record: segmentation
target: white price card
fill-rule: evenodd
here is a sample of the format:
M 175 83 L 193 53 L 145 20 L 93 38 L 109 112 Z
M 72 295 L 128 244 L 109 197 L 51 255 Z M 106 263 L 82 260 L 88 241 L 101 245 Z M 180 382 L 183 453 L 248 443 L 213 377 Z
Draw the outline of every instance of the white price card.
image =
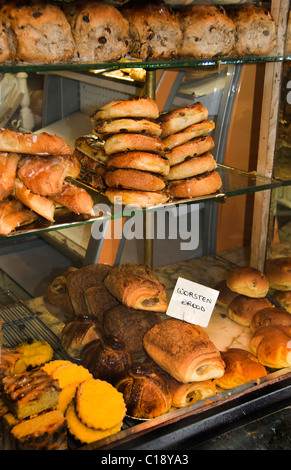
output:
M 179 277 L 177 281 L 167 309 L 167 315 L 198 325 L 202 327 L 207 327 L 216 303 L 219 293 L 219 291 Z

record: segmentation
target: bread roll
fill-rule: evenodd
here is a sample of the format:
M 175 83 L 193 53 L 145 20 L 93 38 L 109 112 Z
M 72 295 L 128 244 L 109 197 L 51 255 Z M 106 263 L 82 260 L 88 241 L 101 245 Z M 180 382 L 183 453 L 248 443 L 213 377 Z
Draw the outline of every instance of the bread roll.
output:
M 120 203 L 124 205 L 135 206 L 144 208 L 149 207 L 154 205 L 163 204 L 169 200 L 170 196 L 168 191 L 141 191 L 121 189 L 111 188 L 106 188 L 105 194 L 111 203 Z
M 169 161 L 170 166 L 180 164 L 191 157 L 196 157 L 200 155 L 204 154 L 210 151 L 214 148 L 214 142 L 211 136 L 203 136 L 202 137 L 198 137 L 187 142 L 186 143 L 176 147 L 169 152 L 167 152 L 167 157 Z
M 73 151 L 64 141 L 61 137 L 55 135 L 51 135 L 44 132 L 37 134 L 29 133 L 25 134 L 7 129 L 0 129 L 0 152 L 11 152 L 24 154 L 43 155 L 64 156 L 71 155 Z
M 207 152 L 202 155 L 196 156 L 188 159 L 177 165 L 171 166 L 169 173 L 167 177 L 167 180 L 171 181 L 189 178 L 206 173 L 210 172 L 216 169 L 217 165 L 211 153 Z
M 233 21 L 228 17 L 223 9 L 210 5 L 191 5 L 177 11 L 177 17 L 179 21 L 183 36 L 182 44 L 178 55 L 184 57 L 193 57 L 195 58 L 221 56 L 228 55 L 233 50 L 235 42 L 235 27 Z
M 255 314 L 252 319 L 250 325 L 250 329 L 252 333 L 258 328 L 265 326 L 274 326 L 278 325 L 285 326 L 291 326 L 291 315 L 287 311 L 282 308 L 274 307 L 267 307 L 262 309 Z
M 44 196 L 39 195 L 32 192 L 21 182 L 19 178 L 16 178 L 15 183 L 15 198 L 31 209 L 33 211 L 40 215 L 51 222 L 54 222 L 55 204 L 52 200 Z
M 176 319 L 170 318 L 156 325 L 145 334 L 143 340 L 144 347 L 148 355 L 164 370 L 177 380 L 184 383 L 207 380 L 217 378 L 222 376 L 224 372 L 224 365 L 219 352 L 201 327 Z
M 278 325 L 274 326 L 270 325 L 271 326 L 264 326 L 256 329 L 251 339 L 251 346 L 260 363 L 267 367 L 278 369 L 290 366 L 291 364 L 291 326 L 284 326 Z
M 168 136 L 182 131 L 190 126 L 191 126 L 207 119 L 208 115 L 208 111 L 201 102 L 197 102 L 189 106 L 169 111 L 160 115 L 159 120 L 161 125 L 162 131 L 161 137 L 163 138 Z
M 32 63 L 44 62 L 48 63 L 66 61 L 73 57 L 75 45 L 70 26 L 64 14 L 60 8 L 52 3 L 43 1 L 24 4 L 13 2 L 8 2 L 1 8 L 1 12 L 5 25 L 11 29 L 17 60 Z
M 168 388 L 160 377 L 153 368 L 145 364 L 139 364 L 141 365 L 136 365 L 129 369 L 128 375 L 119 381 L 116 385 L 117 390 L 122 393 L 126 404 L 127 412 L 129 416 L 142 419 L 151 419 L 163 415 L 169 411 L 172 403 L 171 395 Z
M 228 306 L 228 316 L 230 319 L 243 326 L 250 326 L 252 319 L 257 312 L 268 307 L 272 309 L 272 305 L 270 301 L 266 298 L 254 298 L 241 295 L 237 295 L 231 302 Z
M 223 280 L 218 283 L 215 287 L 215 289 L 219 291 L 219 295 L 217 299 L 217 305 L 227 308 L 231 302 L 238 294 L 230 290 L 226 285 L 226 280 Z
M 227 10 L 229 18 L 232 20 L 235 26 L 235 38 L 234 53 L 243 56 L 248 55 L 252 56 L 261 55 L 268 55 L 274 47 L 276 43 L 276 28 L 275 23 L 270 12 L 265 8 L 248 3 L 237 7 L 232 7 Z
M 16 173 L 18 164 L 21 157 L 19 154 L 13 153 L 0 153 L 0 201 L 2 201 L 10 195 L 11 195 L 14 189 Z
M 140 264 L 128 263 L 113 268 L 105 278 L 103 282 L 108 291 L 127 307 L 139 310 L 146 310 L 156 312 L 166 312 L 168 304 L 167 302 L 165 287 L 157 278 L 155 274 L 148 266 Z
M 52 197 L 55 202 L 60 204 L 64 206 L 74 213 L 79 214 L 85 214 L 90 216 L 94 216 L 93 203 L 94 205 L 92 198 L 88 192 L 83 188 L 65 181 L 62 186 L 60 193 L 53 196 Z
M 107 162 L 107 169 L 116 168 L 129 168 L 137 170 L 147 171 L 167 176 L 169 172 L 170 168 L 169 163 L 167 158 L 153 153 L 140 151 L 134 151 L 130 152 L 124 152 L 110 156 Z
M 166 186 L 166 182 L 164 178 L 160 175 L 155 174 L 150 172 L 132 169 L 121 169 L 112 169 L 106 172 L 104 176 L 105 182 L 108 187 L 118 188 L 131 189 L 139 191 L 163 191 Z
M 191 125 L 185 129 L 180 132 L 175 133 L 168 136 L 163 139 L 165 145 L 170 149 L 172 149 L 176 147 L 184 144 L 195 138 L 200 137 L 212 131 L 215 127 L 215 122 L 208 120 L 204 120 L 204 121 Z
M 127 20 L 123 17 L 118 9 L 113 6 L 101 1 L 95 1 L 93 2 L 88 1 L 76 3 L 74 6 L 68 5 L 68 16 L 76 46 L 75 49 L 75 58 L 82 61 L 102 61 L 106 62 L 118 59 L 125 55 L 129 50 L 129 29 Z
M 182 34 L 179 23 L 174 12 L 161 1 L 155 2 L 151 1 L 144 4 L 140 4 L 124 10 L 123 14 L 129 22 L 129 26 L 131 38 L 131 43 L 130 52 L 131 56 L 142 59 L 154 59 L 161 58 L 166 59 L 175 58 L 178 54 L 182 39 Z
M 269 288 L 269 283 L 268 279 L 264 273 L 255 268 L 251 267 L 238 267 L 230 272 L 227 277 L 227 286 L 233 291 L 246 296 L 256 298 L 261 298 L 266 296 L 268 292 Z
M 107 155 L 110 155 L 121 152 L 135 151 L 139 151 L 152 152 L 162 156 L 166 153 L 167 149 L 162 140 L 158 137 L 149 136 L 136 133 L 129 134 L 125 133 L 120 133 L 118 134 L 114 134 L 105 141 L 104 148 Z
M 287 312 L 291 313 L 291 291 L 278 291 L 273 294 L 274 296 L 274 297 L 281 307 L 285 309 Z
M 285 257 L 283 258 L 276 258 L 272 260 L 267 260 L 266 265 L 266 274 L 268 278 L 271 288 L 280 291 L 287 291 L 291 290 L 291 257 Z
M 103 317 L 103 325 L 105 333 L 117 337 L 123 341 L 135 359 L 145 354 L 142 341 L 145 332 L 161 321 L 160 317 L 157 313 L 153 312 L 133 309 L 129 308 L 120 304 L 105 311 Z
M 223 376 L 215 380 L 216 385 L 224 389 L 230 389 L 235 387 L 260 378 L 268 374 L 264 366 L 260 364 L 256 356 L 250 352 L 246 350 L 238 348 L 231 348 L 221 353 L 222 358 L 225 364 L 225 371 Z
M 136 118 L 151 119 L 156 120 L 159 116 L 159 109 L 156 102 L 151 98 L 143 96 L 145 97 L 137 97 L 127 100 L 115 100 L 110 102 L 99 108 L 90 115 L 90 121 L 94 124 L 100 120 L 107 120 L 125 118 Z
M 184 179 L 178 180 L 169 181 L 168 185 L 168 189 L 170 194 L 173 198 L 190 198 L 208 195 L 214 193 L 220 189 L 222 185 L 221 177 L 217 171 L 211 171 L 192 177 Z

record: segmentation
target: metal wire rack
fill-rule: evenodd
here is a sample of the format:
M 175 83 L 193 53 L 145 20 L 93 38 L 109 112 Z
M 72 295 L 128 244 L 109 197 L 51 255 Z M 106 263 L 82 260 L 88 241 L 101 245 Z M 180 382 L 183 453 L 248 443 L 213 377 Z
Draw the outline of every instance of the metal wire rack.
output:
M 29 342 L 35 340 L 48 342 L 51 346 L 54 352 L 54 359 L 68 359 L 68 357 L 62 348 L 59 339 L 36 314 L 31 311 L 28 306 L 11 291 L 0 289 L 0 317 L 3 321 L 2 330 L 2 337 L 3 345 L 7 347 L 14 347 L 19 343 L 28 341 Z

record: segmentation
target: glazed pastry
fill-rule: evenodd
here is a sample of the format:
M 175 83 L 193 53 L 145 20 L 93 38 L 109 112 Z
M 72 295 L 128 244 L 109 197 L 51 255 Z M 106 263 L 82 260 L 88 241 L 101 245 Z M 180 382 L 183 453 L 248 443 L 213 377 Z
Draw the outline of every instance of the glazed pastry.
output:
M 93 203 L 94 205 L 92 198 L 88 192 L 83 188 L 65 181 L 62 186 L 60 193 L 51 197 L 55 202 L 60 204 L 64 206 L 74 213 L 79 214 L 86 214 L 94 217 Z
M 49 156 L 47 155 L 60 156 L 65 156 L 70 155 L 74 152 L 72 150 L 61 137 L 55 135 L 51 135 L 44 132 L 37 134 L 27 133 L 25 134 L 7 129 L 0 129 L 0 152 L 13 152 L 23 154 Z
M 237 295 L 231 302 L 228 306 L 228 316 L 230 319 L 243 326 L 250 326 L 252 319 L 257 312 L 268 307 L 271 308 L 272 306 L 271 302 L 266 298 L 254 298 L 241 295 Z
M 260 363 L 267 367 L 273 368 L 275 369 L 287 367 L 291 365 L 291 326 L 271 325 L 267 326 L 263 326 L 256 329 L 251 339 L 251 346 L 254 353 L 257 357 Z
M 265 326 L 274 326 L 278 325 L 285 326 L 291 326 L 291 315 L 285 309 L 276 307 L 267 307 L 257 312 L 252 318 L 250 325 L 251 332 L 254 332 L 258 328 Z
M 157 312 L 165 312 L 168 306 L 166 296 L 165 286 L 158 280 L 155 274 L 150 268 L 145 265 L 130 263 L 113 268 L 111 272 L 104 278 L 104 284 L 108 291 L 118 299 L 122 303 L 128 307 L 140 310 L 145 310 Z
M 250 297 L 259 298 L 265 297 L 267 295 L 269 288 L 269 281 L 266 275 L 257 269 L 252 267 L 238 267 L 229 273 L 227 277 L 227 287 L 236 293 Z
M 15 230 L 19 227 L 31 224 L 37 219 L 37 215 L 24 206 L 20 201 L 14 199 L 10 200 L 0 201 L 0 235 L 7 236 L 11 234 Z
M 15 198 L 34 212 L 39 215 L 51 222 L 54 222 L 55 210 L 55 203 L 50 199 L 44 196 L 39 195 L 35 194 L 26 187 L 20 179 L 16 178 L 15 183 Z
M 2 201 L 6 198 L 11 195 L 14 189 L 15 184 L 15 180 L 18 163 L 21 157 L 19 154 L 13 153 L 0 153 L 0 201 Z

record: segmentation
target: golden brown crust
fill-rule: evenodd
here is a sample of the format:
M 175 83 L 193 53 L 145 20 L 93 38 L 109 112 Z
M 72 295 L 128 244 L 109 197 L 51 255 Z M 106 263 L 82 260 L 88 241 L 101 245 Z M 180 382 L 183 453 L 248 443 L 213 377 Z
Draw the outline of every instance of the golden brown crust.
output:
M 123 133 L 114 134 L 105 141 L 104 148 L 107 155 L 111 155 L 115 153 L 133 151 L 141 151 L 157 153 L 159 155 L 163 156 L 167 153 L 167 149 L 163 142 L 161 138 L 157 137 L 144 135 L 136 133 L 129 134 Z
M 15 183 L 15 196 L 17 200 L 18 200 L 35 212 L 51 222 L 54 222 L 55 203 L 50 199 L 44 196 L 38 195 L 31 192 L 20 180 L 21 179 L 16 178 Z
M 224 372 L 224 364 L 218 351 L 208 336 L 200 326 L 191 324 L 177 319 L 170 318 L 156 325 L 145 334 L 143 339 L 144 347 L 148 355 L 164 370 L 177 380 L 184 383 L 206 380 L 216 378 L 222 376 Z
M 207 119 L 208 115 L 208 111 L 201 102 L 197 102 L 187 107 L 176 109 L 160 115 L 159 119 L 161 124 L 162 132 L 161 136 L 163 138 L 181 131 L 194 124 L 198 123 Z
M 116 100 L 112 101 L 101 107 L 92 113 L 90 117 L 91 122 L 94 123 L 100 120 L 114 119 L 127 118 L 135 118 L 133 117 L 148 119 L 157 119 L 159 116 L 159 110 L 156 102 L 152 98 L 146 97 L 142 97 L 138 98 L 134 98 L 127 100 Z
M 65 181 L 62 186 L 61 192 L 53 196 L 52 197 L 55 202 L 60 204 L 64 206 L 74 213 L 79 214 L 84 214 L 94 216 L 93 205 L 93 201 L 90 195 L 85 189 L 78 186 Z
M 153 174 L 149 172 L 131 169 L 112 169 L 114 170 L 107 171 L 104 176 L 105 182 L 108 187 L 119 188 L 131 189 L 139 191 L 163 191 L 166 186 L 166 182 L 162 176 Z
M 226 367 L 224 374 L 221 378 L 216 379 L 216 385 L 224 389 L 230 389 L 243 384 L 260 378 L 268 374 L 263 365 L 259 363 L 257 357 L 249 351 L 238 348 L 231 348 L 226 351 L 222 352 L 221 355 Z
M 281 307 L 288 311 L 287 312 L 291 313 L 291 291 L 278 291 L 273 294 L 274 296 L 274 297 Z
M 69 273 L 70 272 L 78 268 L 71 267 L 59 276 L 52 280 L 52 281 L 48 286 L 45 293 L 44 298 L 45 301 L 54 305 L 58 306 L 67 312 L 71 315 L 73 315 L 74 311 L 68 291 L 66 283 L 66 278 Z
M 105 190 L 105 194 L 112 203 L 119 203 L 119 204 L 143 207 L 151 206 L 165 203 L 169 200 L 170 196 L 167 191 L 141 191 L 121 189 L 109 188 Z
M 175 198 L 190 198 L 195 197 L 202 196 L 214 193 L 220 189 L 222 185 L 222 182 L 219 173 L 216 171 L 212 171 L 197 176 L 182 180 L 174 180 L 169 182 L 168 187 L 171 196 Z
M 107 121 L 98 121 L 95 125 L 94 132 L 101 138 L 106 139 L 109 135 L 119 133 L 129 132 L 134 133 L 139 133 L 160 137 L 162 131 L 160 125 L 156 122 L 152 120 L 140 118 L 139 119 L 123 118 L 118 119 L 114 119 Z
M 50 155 L 58 156 L 61 155 L 71 155 L 73 151 L 64 141 L 61 137 L 55 135 L 51 135 L 44 132 L 37 134 L 29 133 L 25 134 L 7 129 L 0 129 L 0 152 L 11 152 L 27 154 Z
M 214 148 L 214 142 L 211 136 L 201 136 L 203 137 L 198 137 L 191 140 L 181 145 L 176 147 L 169 152 L 167 152 L 167 157 L 169 161 L 170 166 L 180 164 L 190 157 L 196 157 L 210 151 Z
M 266 274 L 269 280 L 270 287 L 279 291 L 286 291 L 291 290 L 291 257 L 283 257 L 281 258 L 276 258 L 271 260 L 267 260 L 266 265 Z
M 28 209 L 19 201 L 14 199 L 10 200 L 0 201 L 0 235 L 6 236 L 11 234 L 14 230 L 25 225 L 32 223 L 37 219 L 37 215 Z
M 216 162 L 211 154 L 208 152 L 205 154 L 188 159 L 179 164 L 172 166 L 171 167 L 168 175 L 167 180 L 171 181 L 176 180 L 190 178 L 194 176 L 215 170 L 217 166 Z
M 74 358 L 79 359 L 81 358 L 81 352 L 85 345 L 90 342 L 101 338 L 103 333 L 102 326 L 96 318 L 94 319 L 78 317 L 74 318 L 66 323 L 62 330 L 60 339 L 61 341 L 61 345 L 68 355 Z
M 98 162 L 106 163 L 107 159 L 107 155 L 105 154 L 104 147 L 104 142 L 99 140 L 98 136 L 93 133 L 91 134 L 87 134 L 83 136 L 78 137 L 75 141 L 75 149 L 82 153 L 81 154 L 86 156 L 95 161 Z
M 248 296 L 248 297 L 261 298 L 266 296 L 268 292 L 269 288 L 269 282 L 265 274 L 259 270 L 252 267 L 248 266 L 246 267 L 238 267 L 229 273 L 227 277 L 227 285 L 231 290 L 240 294 Z
M 260 310 L 264 309 L 268 307 L 272 308 L 271 302 L 266 298 L 253 298 L 241 295 L 237 295 L 231 302 L 228 307 L 228 316 L 230 319 L 243 326 L 250 326 L 253 316 Z
M 13 153 L 0 153 L 0 201 L 1 201 L 8 197 L 14 191 L 16 173 L 18 164 L 21 157 L 19 154 Z
M 141 264 L 128 263 L 113 268 L 111 272 L 104 278 L 104 284 L 110 293 L 115 296 L 118 300 L 129 308 L 152 311 L 155 312 L 165 312 L 168 305 L 166 295 L 165 287 L 157 278 L 155 274 L 148 266 Z
M 130 152 L 124 152 L 116 154 L 110 156 L 107 162 L 107 168 L 128 168 L 156 173 L 166 176 L 168 175 L 170 169 L 168 159 L 165 157 L 160 156 L 154 153 L 139 151 L 134 151 Z
M 169 411 L 172 401 L 171 395 L 166 385 L 159 375 L 156 373 L 155 369 L 145 364 L 141 364 L 133 367 L 128 371 L 128 375 L 116 384 L 116 388 L 123 394 L 127 409 L 127 414 L 132 417 L 138 418 L 149 419 L 162 415 Z
M 175 133 L 168 136 L 163 139 L 165 145 L 170 149 L 172 149 L 176 147 L 184 144 L 195 138 L 200 137 L 212 131 L 215 127 L 215 122 L 208 120 L 203 121 L 192 125 L 186 128 L 180 132 Z
M 88 312 L 89 316 L 96 318 L 103 324 L 103 317 L 105 312 L 109 309 L 119 304 L 118 300 L 108 292 L 104 285 L 100 283 L 100 284 L 87 288 L 84 292 L 86 305 Z
M 285 326 L 291 326 L 291 315 L 287 311 L 282 308 L 274 307 L 267 307 L 262 309 L 255 314 L 252 319 L 250 325 L 250 329 L 252 333 L 258 328 L 265 326 L 274 326 L 278 325 Z
M 230 303 L 238 294 L 230 290 L 226 285 L 226 280 L 223 280 L 218 283 L 215 287 L 215 289 L 219 291 L 219 295 L 217 299 L 217 304 L 223 307 L 227 308 Z
M 291 326 L 284 326 L 278 325 L 274 326 L 270 325 L 271 326 L 264 326 L 256 329 L 251 339 L 251 346 L 259 361 L 262 364 L 266 367 L 275 368 L 275 369 L 291 366 Z
M 179 408 L 186 406 L 192 405 L 192 404 L 210 397 L 214 395 L 216 391 L 216 386 L 214 380 L 208 380 L 196 382 L 184 383 L 179 382 L 168 374 L 164 373 L 162 376 L 170 392 L 172 399 L 172 406 Z

